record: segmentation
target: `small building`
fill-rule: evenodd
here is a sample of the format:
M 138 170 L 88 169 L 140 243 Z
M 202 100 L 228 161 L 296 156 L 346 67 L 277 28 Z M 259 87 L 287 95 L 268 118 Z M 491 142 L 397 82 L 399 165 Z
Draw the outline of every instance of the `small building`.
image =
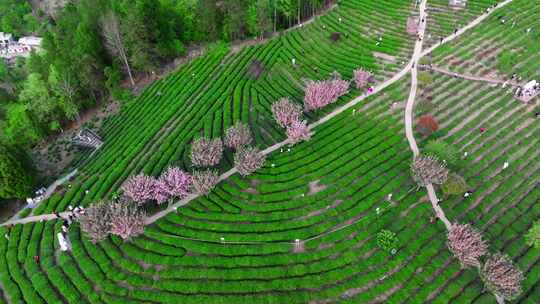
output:
M 16 41 L 13 38 L 12 34 L 0 32 L 0 58 L 5 59 L 8 64 L 14 62 L 17 57 L 29 57 L 33 50 L 39 50 L 42 40 L 43 39 L 35 36 L 31 36 L 23 37 Z
M 42 38 L 34 36 L 29 36 L 25 37 L 21 37 L 18 41 L 19 44 L 34 48 L 39 48 L 41 44 L 42 40 Z
M 449 6 L 457 8 L 462 8 L 466 7 L 467 3 L 467 0 L 449 0 Z
M 103 143 L 103 142 L 100 136 L 95 132 L 89 129 L 84 128 L 71 140 L 73 144 L 78 146 L 87 148 L 98 149 Z
M 1 32 L 0 33 L 0 47 L 6 47 L 13 42 L 12 34 Z

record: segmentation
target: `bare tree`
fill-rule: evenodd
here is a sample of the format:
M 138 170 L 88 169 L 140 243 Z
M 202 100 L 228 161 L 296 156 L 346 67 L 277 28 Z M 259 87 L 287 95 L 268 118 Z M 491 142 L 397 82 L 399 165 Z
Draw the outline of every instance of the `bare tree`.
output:
M 113 56 L 117 56 L 123 63 L 130 79 L 132 86 L 135 86 L 130 66 L 128 60 L 121 33 L 117 16 L 113 12 L 109 11 L 101 19 L 102 34 L 105 41 L 105 45 L 107 49 Z

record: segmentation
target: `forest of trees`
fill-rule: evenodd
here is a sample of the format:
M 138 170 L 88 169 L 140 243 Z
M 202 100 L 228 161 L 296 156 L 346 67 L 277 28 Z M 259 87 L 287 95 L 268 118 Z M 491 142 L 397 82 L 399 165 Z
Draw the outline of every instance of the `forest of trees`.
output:
M 32 8 L 28 1 L 12 0 L 1 0 L 0 5 L 0 31 L 12 33 L 17 37 L 34 34 L 43 38 L 42 50 L 26 59 L 19 59 L 15 65 L 9 67 L 0 59 L 0 145 L 11 151 L 25 151 L 47 136 L 62 131 L 62 126 L 79 118 L 79 113 L 103 101 L 111 94 L 119 100 L 131 96 L 119 87 L 124 78 L 134 85 L 134 75 L 149 73 L 175 58 L 185 54 L 187 46 L 219 41 L 230 41 L 253 37 L 263 37 L 298 23 L 330 4 L 331 0 L 229 0 L 225 1 L 207 0 L 94 0 L 71 1 L 53 16 L 48 16 Z

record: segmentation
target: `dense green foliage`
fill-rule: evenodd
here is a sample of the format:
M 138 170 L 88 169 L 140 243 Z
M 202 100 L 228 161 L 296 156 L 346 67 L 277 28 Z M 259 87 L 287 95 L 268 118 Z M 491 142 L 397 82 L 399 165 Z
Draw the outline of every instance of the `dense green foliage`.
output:
M 441 189 L 445 195 L 459 195 L 464 193 L 468 190 L 468 186 L 465 181 L 462 177 L 454 173 L 451 173 L 448 177 L 448 179 L 441 185 Z
M 529 230 L 525 236 L 526 241 L 528 245 L 532 246 L 535 248 L 540 248 L 540 220 L 537 220 Z
M 11 33 L 17 36 L 21 36 L 35 31 L 39 28 L 39 23 L 36 17 L 32 13 L 32 8 L 29 1 L 13 0 L 2 0 L 0 3 L 0 32 L 4 32 Z
M 27 161 L 21 151 L 19 151 L 13 148 L 0 145 L 0 199 L 17 198 L 23 198 L 30 194 L 33 183 L 32 173 L 26 163 Z
M 454 145 L 451 145 L 442 140 L 438 139 L 436 140 L 430 140 L 425 147 L 423 151 L 427 155 L 433 156 L 441 161 L 451 167 L 458 167 L 460 163 L 460 157 L 459 152 Z

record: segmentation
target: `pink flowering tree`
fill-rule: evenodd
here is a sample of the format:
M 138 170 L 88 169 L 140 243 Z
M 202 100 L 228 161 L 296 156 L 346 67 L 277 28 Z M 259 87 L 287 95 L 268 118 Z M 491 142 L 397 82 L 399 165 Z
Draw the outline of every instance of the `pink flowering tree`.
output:
M 256 148 L 251 147 L 247 147 L 239 150 L 235 153 L 234 158 L 234 162 L 235 166 L 238 171 L 242 176 L 246 176 L 251 174 L 261 167 L 262 167 L 266 158 L 264 154 L 263 154 Z
M 147 176 L 142 174 L 130 177 L 121 187 L 124 195 L 128 198 L 141 205 L 155 198 L 155 191 L 156 179 L 152 177 Z
M 418 32 L 418 24 L 417 20 L 413 17 L 409 17 L 407 20 L 407 33 L 411 35 L 416 35 Z
M 124 201 L 119 201 L 117 202 L 113 202 L 109 204 L 111 226 L 110 231 L 111 234 L 119 236 L 124 240 L 125 240 L 143 233 L 145 224 L 144 225 L 145 214 L 141 211 L 137 209 L 137 207 Z
M 203 171 L 195 171 L 192 176 L 192 185 L 196 193 L 203 195 L 208 195 L 213 188 L 217 185 L 219 178 L 217 171 L 213 170 L 207 170 Z
M 479 267 L 480 263 L 479 258 L 488 253 L 488 244 L 482 239 L 482 235 L 478 231 L 468 224 L 460 224 L 454 223 L 451 228 L 448 234 L 448 240 L 447 244 L 450 250 L 460 262 L 463 269 L 472 266 Z
M 189 194 L 192 182 L 192 176 L 177 167 L 169 167 L 160 177 L 158 181 L 159 187 L 168 197 L 173 198 L 171 197 L 183 198 Z
M 155 181 L 154 185 L 153 194 L 153 198 L 159 206 L 160 205 L 172 199 L 168 192 L 166 186 L 163 182 L 158 179 L 158 180 Z
M 252 141 L 252 136 L 249 127 L 245 124 L 238 121 L 235 125 L 227 129 L 225 136 L 225 145 L 230 148 L 237 150 L 251 143 Z
M 199 138 L 194 141 L 191 148 L 191 160 L 194 165 L 200 167 L 207 167 L 216 165 L 219 163 L 223 153 L 223 147 L 221 139 L 218 138 L 214 139 Z
M 272 110 L 273 116 L 276 121 L 282 128 L 286 128 L 290 125 L 295 121 L 299 121 L 300 119 L 302 110 L 300 106 L 290 101 L 290 98 L 285 97 L 273 103 L 271 108 Z
M 346 80 L 342 80 L 339 76 L 334 76 L 334 78 L 329 80 L 317 81 L 307 81 L 305 89 L 304 106 L 305 110 L 308 111 L 316 110 L 324 107 L 330 104 L 335 102 L 340 96 L 345 95 L 348 91 L 350 83 Z
M 104 240 L 108 236 L 111 226 L 111 222 L 108 205 L 105 203 L 96 203 L 87 208 L 84 213 L 79 216 L 78 220 L 79 220 L 81 229 L 86 236 L 94 243 Z
M 357 89 L 361 89 L 365 87 L 370 81 L 371 76 L 372 78 L 372 74 L 370 72 L 361 68 L 354 71 L 354 78 L 355 84 Z
M 412 176 L 415 181 L 419 186 L 424 187 L 429 184 L 435 184 L 440 185 L 444 183 L 448 178 L 449 171 L 444 164 L 439 162 L 437 158 L 432 156 L 427 155 L 420 155 L 417 157 L 415 157 L 411 165 L 411 172 Z
M 306 121 L 294 121 L 291 125 L 287 127 L 286 131 L 287 137 L 291 144 L 295 144 L 302 141 L 306 141 L 310 139 L 311 137 Z
M 521 282 L 523 281 L 524 277 L 521 271 L 516 267 L 508 256 L 498 253 L 489 257 L 483 266 L 480 272 L 480 275 L 487 288 L 497 296 L 507 300 L 512 300 L 518 297 L 521 292 Z

